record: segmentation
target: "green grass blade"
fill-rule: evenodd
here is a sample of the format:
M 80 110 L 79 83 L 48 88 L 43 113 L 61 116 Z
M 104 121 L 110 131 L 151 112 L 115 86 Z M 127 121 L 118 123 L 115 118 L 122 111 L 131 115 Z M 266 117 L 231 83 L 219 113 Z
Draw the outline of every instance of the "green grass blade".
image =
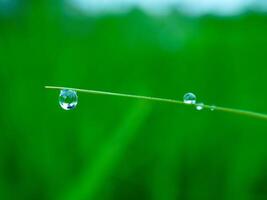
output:
M 95 199 L 95 195 L 99 192 L 101 188 L 104 184 L 107 179 L 112 173 L 116 165 L 120 160 L 129 144 L 135 138 L 136 134 L 149 114 L 150 112 L 150 108 L 149 104 L 141 103 L 137 103 L 129 112 L 127 116 L 119 127 L 114 133 L 114 135 L 111 140 L 104 144 L 99 153 L 96 157 L 88 167 L 74 183 L 74 184 L 70 186 L 60 199 L 65 200 L 76 200 Z
M 195 106 L 195 104 L 187 104 L 182 101 L 171 99 L 154 97 L 146 96 L 134 95 L 130 94 L 126 94 L 110 92 L 93 90 L 80 89 L 76 88 L 61 87 L 55 86 L 45 86 L 46 89 L 59 89 L 57 90 L 67 89 L 74 90 L 74 91 L 86 93 L 100 95 L 105 95 L 122 97 L 131 98 L 142 100 L 154 101 L 167 103 L 178 104 L 189 106 Z M 226 112 L 234 114 L 246 116 L 259 119 L 267 120 L 267 114 L 258 113 L 256 112 L 238 109 L 229 108 L 217 106 L 216 107 L 209 105 L 204 105 L 203 107 L 207 109 L 212 109 L 215 111 L 219 111 Z

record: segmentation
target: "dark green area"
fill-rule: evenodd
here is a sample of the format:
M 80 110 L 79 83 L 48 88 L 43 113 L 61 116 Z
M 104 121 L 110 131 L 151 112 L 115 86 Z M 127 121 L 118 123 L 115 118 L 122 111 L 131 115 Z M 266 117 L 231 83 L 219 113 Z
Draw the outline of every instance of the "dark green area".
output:
M 226 113 L 206 111 L 197 111 L 184 106 L 141 101 L 115 97 L 79 94 L 79 104 L 74 111 L 63 111 L 58 104 L 58 91 L 44 89 L 44 85 L 54 85 L 180 99 L 187 92 L 193 92 L 198 96 L 198 100 L 206 103 L 267 113 L 266 75 L 267 71 L 267 16 L 259 13 L 249 13 L 234 17 L 217 17 L 213 16 L 189 17 L 173 12 L 166 16 L 149 16 L 137 10 L 124 14 L 86 17 L 69 8 L 54 4 L 50 6 L 32 1 L 9 15 L 0 15 L 0 87 L 1 91 L 0 132 L 0 200 L 139 200 L 143 199 L 160 200 L 262 200 L 267 198 L 267 122 Z

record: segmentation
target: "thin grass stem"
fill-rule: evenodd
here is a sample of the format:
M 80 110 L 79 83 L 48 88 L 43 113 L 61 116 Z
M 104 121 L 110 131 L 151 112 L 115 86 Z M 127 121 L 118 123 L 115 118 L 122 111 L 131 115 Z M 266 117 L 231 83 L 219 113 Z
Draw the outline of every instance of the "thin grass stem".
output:
M 81 89 L 77 88 L 62 87 L 56 86 L 45 86 L 46 89 L 52 89 L 61 90 L 66 89 L 73 90 L 79 92 L 92 94 L 101 95 L 115 96 L 122 97 L 131 98 L 135 99 L 152 101 L 168 103 L 185 105 L 188 106 L 195 106 L 195 104 L 188 104 L 183 102 L 183 101 L 171 99 L 154 97 L 137 95 L 118 93 L 110 92 L 94 90 Z M 216 111 L 220 111 L 239 115 L 248 116 L 248 117 L 260 119 L 267 120 L 267 114 L 258 113 L 256 112 L 238 109 L 223 107 L 218 106 L 204 105 L 203 108 L 212 110 Z

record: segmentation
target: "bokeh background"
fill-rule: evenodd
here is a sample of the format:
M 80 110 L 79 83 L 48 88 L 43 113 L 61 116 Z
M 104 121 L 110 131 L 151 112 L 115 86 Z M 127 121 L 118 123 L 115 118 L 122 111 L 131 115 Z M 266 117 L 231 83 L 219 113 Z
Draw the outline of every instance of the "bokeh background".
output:
M 200 102 L 267 113 L 266 77 L 267 73 L 267 4 L 265 0 L 201 0 L 165 0 L 124 0 L 64 0 L 60 1 L 38 0 L 0 0 L 0 87 L 1 91 L 0 130 L 0 200 L 188 200 L 267 200 L 267 121 L 208 110 L 197 111 L 190 107 L 128 99 L 116 97 L 79 94 L 79 103 L 76 109 L 71 111 L 62 110 L 58 104 L 59 91 L 43 89 L 45 85 L 54 85 L 178 99 L 181 100 L 185 92 L 194 92 Z

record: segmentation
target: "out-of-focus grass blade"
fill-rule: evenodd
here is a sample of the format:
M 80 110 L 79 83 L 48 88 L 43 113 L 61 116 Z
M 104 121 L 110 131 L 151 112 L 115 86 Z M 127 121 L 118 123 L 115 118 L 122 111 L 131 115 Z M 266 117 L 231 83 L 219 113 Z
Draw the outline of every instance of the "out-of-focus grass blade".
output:
M 147 117 L 150 111 L 150 105 L 144 102 L 138 102 L 129 112 L 122 124 L 114 134 L 114 136 L 108 143 L 104 145 L 101 151 L 94 161 L 93 161 L 91 166 L 88 166 L 88 170 L 81 174 L 77 181 L 74 181 L 73 185 L 69 188 L 67 188 L 66 192 L 59 199 L 66 200 L 73 200 L 94 199 L 95 194 L 101 187 L 107 177 L 109 176 L 116 165 L 116 163 L 120 160 L 128 145 L 131 142 L 138 132 L 138 131 Z

